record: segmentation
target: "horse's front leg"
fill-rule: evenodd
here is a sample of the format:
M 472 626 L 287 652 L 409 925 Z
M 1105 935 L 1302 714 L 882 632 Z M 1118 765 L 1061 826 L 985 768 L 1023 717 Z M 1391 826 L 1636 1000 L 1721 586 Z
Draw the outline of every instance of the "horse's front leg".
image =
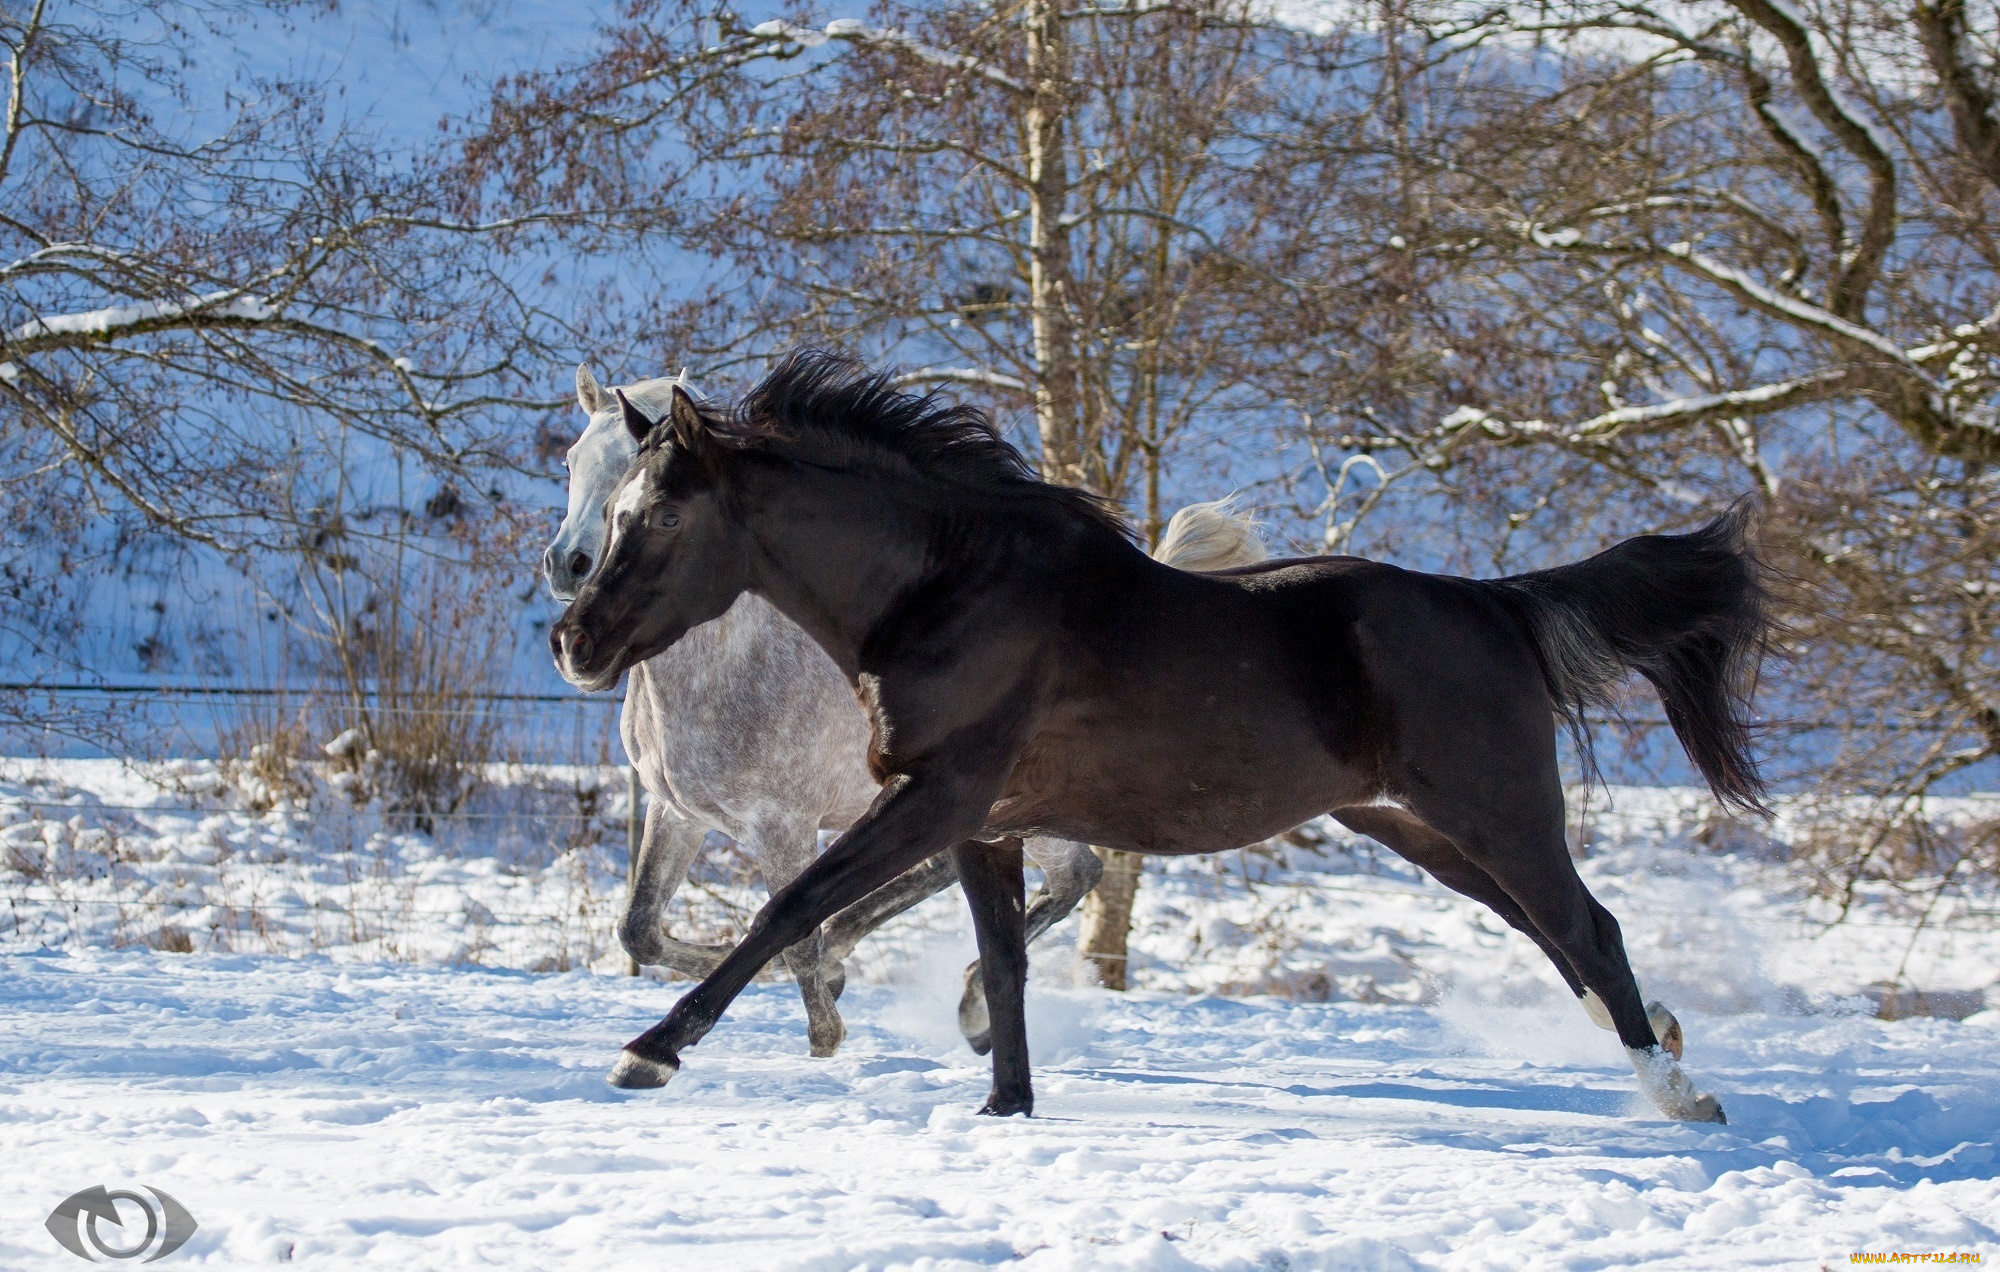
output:
M 1027 969 L 1022 851 L 1018 839 L 994 844 L 968 842 L 952 850 L 974 922 L 988 1014 L 993 1064 L 993 1086 L 981 1114 L 1000 1116 L 1032 1113 L 1033 1095 L 1026 1034 L 1024 997 Z
M 1027 912 L 1025 942 L 1031 946 L 1044 932 L 1072 912 L 1078 902 L 1096 886 L 1104 872 L 1101 859 L 1087 845 L 1038 836 L 1025 842 L 1024 850 L 1043 870 L 1044 884 Z M 991 1048 L 990 1021 L 980 960 L 976 960 L 965 969 L 963 993 L 958 1011 L 959 1028 L 971 1049 L 978 1055 L 986 1055 Z
M 828 917 L 918 863 L 977 832 L 1002 785 L 1005 772 L 955 772 L 939 767 L 892 777 L 868 811 L 841 838 L 762 908 L 742 941 L 703 982 L 682 998 L 662 1022 L 627 1044 L 609 1080 L 619 1087 L 663 1086 L 679 1068 L 679 1052 L 702 1038 L 759 970 L 774 957 L 814 932 Z
M 803 940 L 787 949 L 784 956 L 798 985 L 807 1015 L 810 1054 L 818 1059 L 834 1056 L 846 1034 L 822 961 L 823 940 L 817 927 Z M 797 820 L 753 827 L 750 834 L 767 888 L 774 894 L 799 877 L 812 862 L 817 848 L 816 828 L 809 822 Z
M 638 859 L 632 871 L 632 883 L 617 928 L 620 944 L 635 961 L 646 966 L 666 966 L 687 976 L 702 977 L 714 970 L 728 953 L 728 946 L 699 946 L 666 936 L 661 918 L 665 907 L 681 886 L 705 839 L 706 828 L 684 817 L 665 800 L 657 798 L 648 806 Z

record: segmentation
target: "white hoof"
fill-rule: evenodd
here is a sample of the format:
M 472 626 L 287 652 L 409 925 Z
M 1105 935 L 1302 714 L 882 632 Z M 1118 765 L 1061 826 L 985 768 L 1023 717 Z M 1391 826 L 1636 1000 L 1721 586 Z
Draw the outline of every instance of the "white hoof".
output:
M 1683 1058 L 1685 1045 L 1683 1031 L 1676 1017 L 1663 1003 L 1655 1001 L 1647 1005 L 1648 1018 L 1660 1045 L 1677 1061 Z
M 1645 1050 L 1627 1048 L 1628 1055 L 1644 1092 L 1667 1118 L 1684 1121 L 1726 1123 L 1727 1119 L 1715 1096 L 1699 1092 L 1674 1058 L 1661 1048 Z
M 1654 1001 L 1646 1006 L 1648 1018 L 1658 1041 L 1677 1061 L 1684 1055 L 1684 1036 L 1678 1020 L 1662 1002 Z M 1607 1007 L 1594 991 L 1586 989 L 1580 1001 L 1591 1021 L 1599 1027 L 1608 1031 L 1615 1031 L 1615 1026 Z
M 629 1051 L 624 1051 L 606 1080 L 615 1087 L 630 1089 L 645 1089 L 663 1087 L 678 1071 L 678 1064 L 663 1064 L 645 1059 Z

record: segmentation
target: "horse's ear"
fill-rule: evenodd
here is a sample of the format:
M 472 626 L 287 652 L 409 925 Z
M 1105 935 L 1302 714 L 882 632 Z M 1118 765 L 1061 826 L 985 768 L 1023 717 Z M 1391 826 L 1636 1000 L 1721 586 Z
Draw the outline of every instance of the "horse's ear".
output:
M 586 364 L 579 364 L 576 371 L 577 400 L 584 413 L 594 415 L 609 404 L 609 400 L 599 383 Z
M 623 421 L 632 438 L 642 445 L 657 423 L 649 418 L 629 401 L 622 389 L 613 389 L 621 410 Z
M 699 449 L 708 439 L 707 429 L 691 396 L 678 382 L 673 387 L 668 419 L 674 440 L 684 448 L 691 451 Z

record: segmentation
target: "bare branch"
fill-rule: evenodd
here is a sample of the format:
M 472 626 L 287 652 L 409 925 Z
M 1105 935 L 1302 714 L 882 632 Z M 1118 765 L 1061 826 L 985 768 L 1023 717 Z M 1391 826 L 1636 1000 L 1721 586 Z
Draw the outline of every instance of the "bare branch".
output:
M 1870 199 L 1858 237 L 1852 242 L 1840 272 L 1829 291 L 1827 308 L 1840 319 L 1859 318 L 1895 233 L 1897 171 L 1886 145 L 1870 122 L 1840 96 L 1823 76 L 1808 27 L 1784 0 L 1730 0 L 1733 6 L 1778 39 L 1788 57 L 1794 86 L 1810 111 L 1870 172 Z
M 1028 86 L 1002 71 L 976 58 L 937 47 L 897 29 L 873 27 L 861 19 L 845 18 L 832 20 L 822 29 L 809 28 L 783 20 L 770 20 L 749 29 L 748 35 L 754 38 L 810 48 L 834 41 L 904 53 L 925 62 L 955 70 L 966 71 L 1013 93 L 1025 95 L 1030 92 Z
M 978 368 L 949 368 L 925 367 L 898 374 L 890 381 L 894 387 L 902 388 L 925 384 L 946 383 L 959 383 L 998 388 L 1013 392 L 1025 393 L 1030 391 L 1030 385 L 1017 377 Z
M 2000 122 L 1994 118 L 1994 98 L 1964 56 L 1965 12 L 1963 0 L 1918 0 L 1911 10 L 1925 53 L 1942 90 L 1964 155 L 1996 188 L 2000 188 Z

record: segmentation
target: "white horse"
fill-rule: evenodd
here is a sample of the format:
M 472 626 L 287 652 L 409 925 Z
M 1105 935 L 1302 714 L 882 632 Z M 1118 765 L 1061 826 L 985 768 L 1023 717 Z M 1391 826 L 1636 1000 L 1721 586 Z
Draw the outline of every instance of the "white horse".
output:
M 695 628 L 668 650 L 632 668 L 628 676 L 620 735 L 650 799 L 633 885 L 617 931 L 632 958 L 699 977 L 714 969 L 729 949 L 678 942 L 663 931 L 661 912 L 683 881 L 710 828 L 745 846 L 772 893 L 794 880 L 815 857 L 819 830 L 844 830 L 875 800 L 880 788 L 864 766 L 869 724 L 845 679 L 821 648 L 766 601 L 746 593 L 719 619 Z M 607 531 L 603 504 L 638 452 L 615 398 L 579 365 L 576 395 L 590 423 L 568 453 L 568 512 L 542 563 L 552 595 L 571 600 L 602 553 Z M 786 959 L 804 997 L 812 1055 L 831 1056 L 845 1035 L 835 1002 L 845 979 L 841 961 L 868 931 L 955 881 L 948 853 L 908 872 L 828 922 L 820 934 L 787 950 Z M 1154 556 L 1180 569 L 1210 570 L 1255 563 L 1267 555 L 1250 522 L 1219 503 L 1192 505 L 1175 514 Z M 1026 917 L 1029 942 L 1070 912 L 1102 875 L 1100 859 L 1082 844 L 1036 837 L 1023 847 L 1043 871 L 1044 883 Z M 986 1051 L 988 1029 L 981 979 L 968 968 L 959 1026 L 976 1051 Z M 621 386 L 632 404 L 655 418 L 666 414 L 678 376 Z

